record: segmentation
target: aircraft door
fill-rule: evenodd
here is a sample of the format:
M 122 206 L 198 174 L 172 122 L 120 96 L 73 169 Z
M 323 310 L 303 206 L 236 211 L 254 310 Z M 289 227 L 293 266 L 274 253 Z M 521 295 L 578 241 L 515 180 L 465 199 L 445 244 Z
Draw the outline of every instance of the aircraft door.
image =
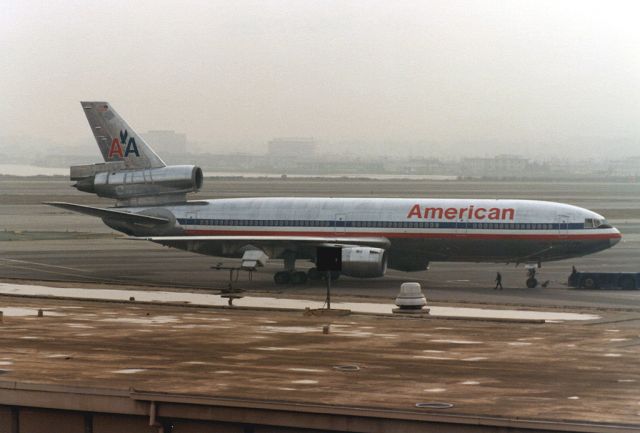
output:
M 192 225 L 197 223 L 196 222 L 195 220 L 198 218 L 198 212 L 195 210 L 188 210 L 185 215 L 186 219 L 189 220 Z
M 347 217 L 346 214 L 336 214 L 334 220 L 334 232 L 337 233 L 342 233 L 346 232 Z
M 558 215 L 557 217 L 558 231 L 561 236 L 565 236 L 565 238 L 568 234 L 568 225 L 569 217 L 566 215 Z
M 463 235 L 467 233 L 467 222 L 468 222 L 467 218 L 460 218 L 456 221 L 456 225 L 455 232 L 458 235 Z

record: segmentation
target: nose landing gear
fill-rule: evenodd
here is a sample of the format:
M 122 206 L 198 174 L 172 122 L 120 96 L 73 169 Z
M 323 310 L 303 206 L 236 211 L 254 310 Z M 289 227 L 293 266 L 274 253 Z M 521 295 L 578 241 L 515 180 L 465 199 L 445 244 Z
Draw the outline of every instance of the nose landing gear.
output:
M 536 277 L 536 273 L 537 269 L 541 267 L 541 263 L 534 263 L 530 264 L 526 264 L 525 267 L 527 271 L 527 275 L 526 284 L 527 288 L 534 288 L 538 287 L 539 282 Z
M 528 278 L 527 276 L 526 284 L 528 288 L 534 288 L 538 286 L 538 281 L 535 277 L 536 273 L 536 269 L 534 268 L 529 268 L 527 271 Z

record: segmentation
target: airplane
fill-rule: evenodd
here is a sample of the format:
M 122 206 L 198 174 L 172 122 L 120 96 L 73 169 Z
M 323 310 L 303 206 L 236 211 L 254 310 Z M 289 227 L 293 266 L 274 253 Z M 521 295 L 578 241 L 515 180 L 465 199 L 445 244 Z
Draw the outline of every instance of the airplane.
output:
M 101 218 L 106 225 L 131 237 L 201 254 L 242 259 L 242 268 L 251 269 L 264 265 L 269 259 L 284 259 L 284 270 L 274 273 L 275 284 L 302 284 L 309 280 L 319 280 L 323 275 L 314 267 L 305 272 L 295 268 L 296 260 L 316 260 L 319 247 L 340 248 L 343 275 L 360 278 L 383 277 L 388 268 L 409 272 L 427 270 L 431 261 L 475 262 L 524 264 L 529 270 L 526 285 L 531 288 L 539 285 L 534 272 L 543 262 L 583 256 L 607 249 L 619 242 L 622 234 L 600 214 L 572 205 L 545 201 L 500 199 L 370 198 L 332 198 L 268 197 L 203 200 L 187 200 L 187 193 L 198 192 L 203 185 L 203 171 L 195 165 L 166 165 L 140 135 L 135 132 L 107 101 L 88 101 L 81 104 L 105 163 L 70 167 L 70 176 L 77 190 L 116 200 L 115 207 L 103 208 L 60 202 L 47 202 L 52 206 Z

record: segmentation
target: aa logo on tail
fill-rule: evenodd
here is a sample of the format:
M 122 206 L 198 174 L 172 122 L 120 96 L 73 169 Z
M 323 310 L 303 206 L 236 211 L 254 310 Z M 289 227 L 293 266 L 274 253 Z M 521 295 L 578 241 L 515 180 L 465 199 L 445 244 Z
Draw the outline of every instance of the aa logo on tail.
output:
M 108 154 L 108 159 L 112 159 L 115 154 L 121 158 L 127 157 L 130 154 L 135 154 L 135 156 L 140 157 L 139 153 L 134 136 L 128 137 L 128 130 L 121 131 L 120 132 L 120 138 L 113 138 Z M 126 147 L 123 153 L 123 149 L 122 145 L 126 143 Z

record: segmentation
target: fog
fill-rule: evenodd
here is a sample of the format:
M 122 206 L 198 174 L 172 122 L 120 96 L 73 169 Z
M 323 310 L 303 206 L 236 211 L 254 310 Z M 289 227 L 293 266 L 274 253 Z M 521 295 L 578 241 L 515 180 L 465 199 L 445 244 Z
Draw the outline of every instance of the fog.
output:
M 39 143 L 63 153 L 92 143 L 91 135 L 78 100 L 105 99 L 138 131 L 168 129 L 186 133 L 195 151 L 264 153 L 269 139 L 290 136 L 315 137 L 322 153 L 455 157 L 468 155 L 485 156 L 507 153 L 535 157 L 602 157 L 640 155 L 640 3 L 633 1 L 304 1 L 31 1 L 5 0 L 0 3 L 0 97 L 0 146 L 18 142 Z

